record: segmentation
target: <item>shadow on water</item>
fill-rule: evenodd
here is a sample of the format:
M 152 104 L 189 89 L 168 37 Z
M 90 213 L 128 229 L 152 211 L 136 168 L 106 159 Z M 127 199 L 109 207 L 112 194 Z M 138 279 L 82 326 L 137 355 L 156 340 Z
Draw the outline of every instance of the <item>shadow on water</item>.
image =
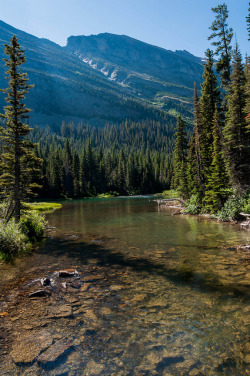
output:
M 176 285 L 188 286 L 201 292 L 218 292 L 222 294 L 232 294 L 235 296 L 249 297 L 248 288 L 245 284 L 237 283 L 237 285 L 231 284 L 222 284 L 217 276 L 209 274 L 208 276 L 204 273 L 193 271 L 190 267 L 177 269 L 175 268 L 169 268 L 165 265 L 143 257 L 131 259 L 116 249 L 109 249 L 99 244 L 90 244 L 83 241 L 77 242 L 67 239 L 49 238 L 38 251 L 45 255 L 52 255 L 58 259 L 63 256 L 74 259 L 74 265 L 76 260 L 85 266 L 90 260 L 95 260 L 97 266 L 117 266 L 125 268 L 130 268 L 136 272 L 141 273 L 147 273 L 150 275 L 160 276 Z

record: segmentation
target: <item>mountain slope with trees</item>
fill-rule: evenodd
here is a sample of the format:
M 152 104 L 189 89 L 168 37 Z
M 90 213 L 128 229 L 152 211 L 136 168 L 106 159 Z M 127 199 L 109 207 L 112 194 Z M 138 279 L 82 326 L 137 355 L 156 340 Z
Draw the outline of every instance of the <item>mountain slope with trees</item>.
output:
M 4 65 L 2 61 L 4 46 L 15 33 L 25 52 L 27 59 L 26 70 L 34 87 L 27 97 L 27 105 L 31 110 L 31 122 L 40 126 L 48 124 L 52 126 L 61 126 L 62 121 L 73 122 L 77 125 L 80 121 L 87 122 L 92 125 L 103 126 L 107 123 L 118 123 L 123 121 L 127 118 L 136 121 L 144 120 L 148 118 L 153 120 L 170 119 L 172 115 L 180 114 L 186 118 L 191 118 L 191 106 L 190 102 L 191 88 L 184 83 L 180 84 L 181 80 L 189 77 L 189 82 L 193 80 L 194 73 L 201 78 L 202 68 L 199 59 L 181 50 L 178 55 L 170 51 L 159 49 L 169 57 L 169 64 L 181 64 L 183 70 L 187 69 L 185 74 L 180 75 L 180 70 L 175 73 L 175 82 L 179 74 L 178 83 L 170 84 L 165 82 L 162 77 L 157 77 L 157 82 L 152 83 L 158 87 L 152 96 L 151 89 L 152 81 L 142 79 L 141 84 L 140 95 L 134 90 L 133 85 L 121 85 L 79 59 L 69 48 L 62 47 L 46 39 L 41 39 L 17 29 L 5 23 L 0 20 L 0 87 L 5 89 L 6 83 L 4 77 Z M 4 107 L 4 95 L 0 93 L 0 108 Z M 176 90 L 169 95 L 168 87 L 172 86 Z M 194 67 L 189 74 L 188 66 Z M 153 51 L 157 51 L 158 47 L 152 47 Z M 145 59 L 144 69 L 148 63 Z M 134 40 L 138 45 L 143 43 Z M 175 98 L 169 100 L 169 96 Z M 149 73 L 145 72 L 145 76 Z

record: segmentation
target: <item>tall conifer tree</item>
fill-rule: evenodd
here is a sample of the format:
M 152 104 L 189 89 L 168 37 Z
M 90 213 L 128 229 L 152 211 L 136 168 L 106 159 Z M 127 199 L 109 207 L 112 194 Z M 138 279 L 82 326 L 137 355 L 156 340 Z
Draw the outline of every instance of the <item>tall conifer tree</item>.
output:
M 9 83 L 8 89 L 0 90 L 7 94 L 6 100 L 7 104 L 4 108 L 5 112 L 2 116 L 6 122 L 6 127 L 1 127 L 1 138 L 4 143 L 4 152 L 1 158 L 1 166 L 2 174 L 0 177 L 0 184 L 2 197 L 9 199 L 8 211 L 6 217 L 7 222 L 13 214 L 17 223 L 20 219 L 21 201 L 25 199 L 31 194 L 32 188 L 38 186 L 32 180 L 33 176 L 38 172 L 37 165 L 40 161 L 33 151 L 34 145 L 26 139 L 31 129 L 27 124 L 28 114 L 30 111 L 23 102 L 25 97 L 32 85 L 28 85 L 28 80 L 27 73 L 22 73 L 20 67 L 26 60 L 24 52 L 21 48 L 15 34 L 10 41 L 9 45 L 5 44 L 5 54 L 8 56 L 4 60 L 7 67 L 7 79 Z
M 247 129 L 245 107 L 246 102 L 245 85 L 246 81 L 244 71 L 244 67 L 242 63 L 242 59 L 237 44 L 233 58 L 233 70 L 231 76 L 231 81 L 229 87 L 228 101 L 229 107 L 226 117 L 226 124 L 224 130 L 224 137 L 226 149 L 226 154 L 228 165 L 228 170 L 232 184 L 241 191 L 243 187 L 250 184 L 250 155 L 249 151 L 250 143 L 250 138 Z
M 203 125 L 201 120 L 200 101 L 198 96 L 197 87 L 195 83 L 194 86 L 194 114 L 195 124 L 193 132 L 194 138 L 195 147 L 196 161 L 196 169 L 197 175 L 195 178 L 196 181 L 200 192 L 205 191 L 204 167 L 203 154 L 204 137 L 206 136 L 203 129 Z
M 186 125 L 180 115 L 179 117 L 178 115 L 177 122 L 175 138 L 175 144 L 173 156 L 173 179 L 172 184 L 173 188 L 179 190 L 180 194 L 184 197 L 186 197 L 188 193 L 187 190 L 186 166 L 187 142 L 187 137 L 185 129 Z
M 245 86 L 246 102 L 245 108 L 246 118 L 247 128 L 250 133 L 250 58 L 248 57 L 246 61 L 245 70 L 246 82 Z
M 250 3 L 249 1 L 248 16 L 246 18 L 247 24 L 248 38 L 249 42 L 250 40 Z
M 217 67 L 217 71 L 221 77 L 221 82 L 224 87 L 227 86 L 230 80 L 231 67 L 230 66 L 232 48 L 231 46 L 231 42 L 233 35 L 233 29 L 228 27 L 227 19 L 228 17 L 228 11 L 227 6 L 224 2 L 211 10 L 215 13 L 215 19 L 210 28 L 213 32 L 208 38 L 209 40 L 216 39 L 216 40 L 212 42 L 212 45 L 216 47 L 215 54 L 219 56 L 219 59 L 216 65 Z
M 217 85 L 217 80 L 213 70 L 214 61 L 213 58 L 213 53 L 209 48 L 206 52 L 206 57 L 207 59 L 204 68 L 203 78 L 204 80 L 201 86 L 200 113 L 203 137 L 202 138 L 201 153 L 203 164 L 204 170 L 204 174 L 207 175 L 209 167 L 212 161 L 213 130 L 213 122 L 214 114 L 216 109 L 220 109 L 221 105 L 220 100 L 220 94 L 219 89 Z
M 223 205 L 225 200 L 225 188 L 228 184 L 225 168 L 225 164 L 223 154 L 222 145 L 222 141 L 220 127 L 220 120 L 217 108 L 216 107 L 213 119 L 213 127 L 212 131 L 213 135 L 212 154 L 212 162 L 209 171 L 208 181 L 206 185 L 205 200 L 205 209 L 212 213 L 216 213 Z

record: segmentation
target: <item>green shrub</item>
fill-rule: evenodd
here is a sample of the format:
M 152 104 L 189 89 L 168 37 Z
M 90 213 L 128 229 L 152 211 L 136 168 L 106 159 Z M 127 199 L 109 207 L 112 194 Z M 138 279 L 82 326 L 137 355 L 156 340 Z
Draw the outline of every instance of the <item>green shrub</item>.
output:
M 250 190 L 248 190 L 243 196 L 244 204 L 242 210 L 242 212 L 246 214 L 250 214 Z
M 240 213 L 244 204 L 244 200 L 241 198 L 237 198 L 236 196 L 232 196 L 226 201 L 222 209 L 216 213 L 215 217 L 220 220 L 223 221 L 236 220 L 240 217 Z
M 250 214 L 250 203 L 247 204 L 243 207 L 242 212 L 246 214 Z
M 0 260 L 7 261 L 11 259 L 16 255 L 21 253 L 26 252 L 31 250 L 31 245 L 28 241 L 27 236 L 23 234 L 20 228 L 20 225 L 15 223 L 14 220 L 12 220 L 6 224 L 0 220 Z
M 199 194 L 195 194 L 193 195 L 192 195 L 185 205 L 185 213 L 193 214 L 199 214 L 200 212 L 199 198 Z
M 25 234 L 31 242 L 35 242 L 44 235 L 44 229 L 46 225 L 45 217 L 35 211 L 33 211 L 27 213 L 21 217 L 20 224 L 20 228 L 23 234 Z
M 172 189 L 170 190 L 166 190 L 161 193 L 161 195 L 165 198 L 179 198 L 180 195 L 177 190 Z

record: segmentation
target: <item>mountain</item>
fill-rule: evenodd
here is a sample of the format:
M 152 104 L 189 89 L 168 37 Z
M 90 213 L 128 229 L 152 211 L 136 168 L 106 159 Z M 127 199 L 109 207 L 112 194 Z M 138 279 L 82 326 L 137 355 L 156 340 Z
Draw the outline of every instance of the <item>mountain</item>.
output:
M 201 80 L 202 70 L 201 60 L 184 51 L 171 52 L 136 40 L 128 37 L 109 34 L 102 34 L 86 37 L 70 37 L 66 47 L 62 47 L 51 41 L 31 35 L 0 21 L 0 88 L 7 88 L 7 83 L 5 75 L 6 66 L 2 60 L 4 56 L 4 44 L 8 43 L 10 38 L 15 34 L 25 52 L 27 61 L 23 68 L 27 72 L 31 83 L 35 85 L 27 95 L 26 100 L 27 106 L 32 109 L 31 122 L 41 126 L 50 125 L 60 125 L 63 120 L 67 122 L 72 121 L 76 124 L 80 121 L 88 122 L 92 125 L 102 126 L 107 122 L 116 123 L 128 118 L 138 121 L 148 118 L 156 120 L 165 119 L 172 119 L 171 114 L 181 113 L 189 118 L 191 107 L 190 103 L 194 79 L 198 84 Z M 5 103 L 4 94 L 0 92 L 0 113 Z
M 136 96 L 147 100 L 151 103 L 157 104 L 166 110 L 173 109 L 178 104 L 190 111 L 192 107 L 193 87 L 195 81 L 198 87 L 202 80 L 203 67 L 201 58 L 195 56 L 186 51 L 171 51 L 145 43 L 124 35 L 117 35 L 106 33 L 88 36 L 72 36 L 68 38 L 66 50 L 70 51 L 94 69 L 100 72 L 110 80 L 117 83 L 122 87 L 126 87 Z

